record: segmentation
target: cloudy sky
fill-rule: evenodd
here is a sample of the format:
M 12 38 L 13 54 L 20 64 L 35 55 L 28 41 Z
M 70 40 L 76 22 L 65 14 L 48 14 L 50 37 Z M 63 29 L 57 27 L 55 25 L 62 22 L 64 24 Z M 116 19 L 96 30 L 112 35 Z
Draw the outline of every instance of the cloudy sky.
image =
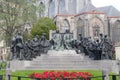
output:
M 108 6 L 108 5 L 112 5 L 120 11 L 120 0 L 92 0 L 93 5 L 97 7 Z

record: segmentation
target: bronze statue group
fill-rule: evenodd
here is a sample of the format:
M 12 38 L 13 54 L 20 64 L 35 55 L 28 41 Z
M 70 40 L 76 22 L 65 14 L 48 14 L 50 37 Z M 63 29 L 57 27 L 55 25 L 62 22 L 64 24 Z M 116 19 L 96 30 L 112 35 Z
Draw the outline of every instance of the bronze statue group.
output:
M 11 52 L 10 59 L 13 60 L 32 60 L 32 59 L 37 57 L 38 56 L 42 56 L 40 55 L 46 53 L 47 55 L 48 50 L 57 50 L 55 51 L 63 50 L 61 51 L 68 50 L 75 50 L 76 52 L 76 54 L 83 54 L 83 53 L 88 56 L 89 56 L 90 59 L 95 60 L 100 60 L 107 59 L 111 60 L 115 59 L 115 50 L 114 46 L 112 42 L 108 37 L 107 35 L 100 34 L 100 35 L 99 39 L 93 41 L 91 38 L 92 37 L 85 38 L 81 36 L 83 35 L 79 34 L 79 39 L 75 40 L 73 38 L 73 34 L 68 30 L 65 31 L 65 33 L 60 33 L 59 30 L 56 30 L 56 31 L 53 35 L 51 40 L 47 40 L 46 35 L 44 32 L 40 38 L 37 34 L 36 37 L 31 40 L 27 40 L 26 42 L 23 42 L 23 38 L 20 32 L 16 33 L 18 34 L 14 36 L 11 42 Z
M 83 54 L 84 52 L 86 56 L 87 54 L 91 59 L 96 60 L 101 60 L 105 59 L 114 60 L 115 58 L 115 48 L 113 43 L 109 38 L 107 35 L 100 34 L 100 35 L 99 39 L 92 41 L 91 37 L 85 38 L 84 39 L 80 33 L 80 39 L 77 45 L 77 46 L 78 51 L 80 49 Z

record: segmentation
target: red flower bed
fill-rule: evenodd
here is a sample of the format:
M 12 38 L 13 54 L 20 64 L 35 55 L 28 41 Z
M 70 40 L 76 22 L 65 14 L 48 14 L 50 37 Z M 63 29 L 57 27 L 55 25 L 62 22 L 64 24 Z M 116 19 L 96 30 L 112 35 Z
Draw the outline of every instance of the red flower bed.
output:
M 88 80 L 88 78 L 92 76 L 89 72 L 74 72 L 60 71 L 48 71 L 50 72 L 46 71 L 42 73 L 38 73 L 34 72 L 35 73 L 30 74 L 30 78 L 42 79 L 46 79 L 47 80 L 47 79 L 54 80 L 63 80 L 67 78 L 69 78 L 69 80 L 72 80 L 76 78 L 79 78 L 79 80 L 82 79 L 80 80 L 86 79 L 84 80 Z

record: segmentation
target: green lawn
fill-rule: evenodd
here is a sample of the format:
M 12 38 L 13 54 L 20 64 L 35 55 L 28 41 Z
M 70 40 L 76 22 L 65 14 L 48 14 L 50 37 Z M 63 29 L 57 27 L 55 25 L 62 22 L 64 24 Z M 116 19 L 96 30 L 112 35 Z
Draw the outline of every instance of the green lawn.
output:
M 5 74 L 5 70 L 0 70 L 0 75 L 4 75 Z M 3 76 L 3 79 L 5 80 L 5 76 Z
M 0 62 L 0 75 L 4 75 L 5 73 L 5 69 L 7 64 L 5 63 L 7 62 L 2 61 L 4 62 Z M 3 76 L 4 80 L 5 80 L 5 76 Z

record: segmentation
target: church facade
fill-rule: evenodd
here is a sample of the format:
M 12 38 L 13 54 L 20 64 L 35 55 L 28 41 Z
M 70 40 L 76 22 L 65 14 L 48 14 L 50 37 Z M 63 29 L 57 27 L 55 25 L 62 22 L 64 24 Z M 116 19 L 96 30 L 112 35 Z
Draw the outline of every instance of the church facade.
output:
M 82 34 L 83 37 L 90 37 L 94 40 L 98 39 L 100 34 L 108 35 L 116 44 L 120 44 L 120 13 L 117 9 L 112 6 L 108 6 L 97 8 L 92 4 L 91 0 L 42 0 L 42 2 L 39 2 L 45 5 L 45 16 L 47 16 L 53 19 L 57 27 L 60 31 L 61 32 L 65 32 L 66 29 L 69 29 L 71 33 L 75 34 L 74 35 L 74 39 L 78 39 L 79 34 Z

